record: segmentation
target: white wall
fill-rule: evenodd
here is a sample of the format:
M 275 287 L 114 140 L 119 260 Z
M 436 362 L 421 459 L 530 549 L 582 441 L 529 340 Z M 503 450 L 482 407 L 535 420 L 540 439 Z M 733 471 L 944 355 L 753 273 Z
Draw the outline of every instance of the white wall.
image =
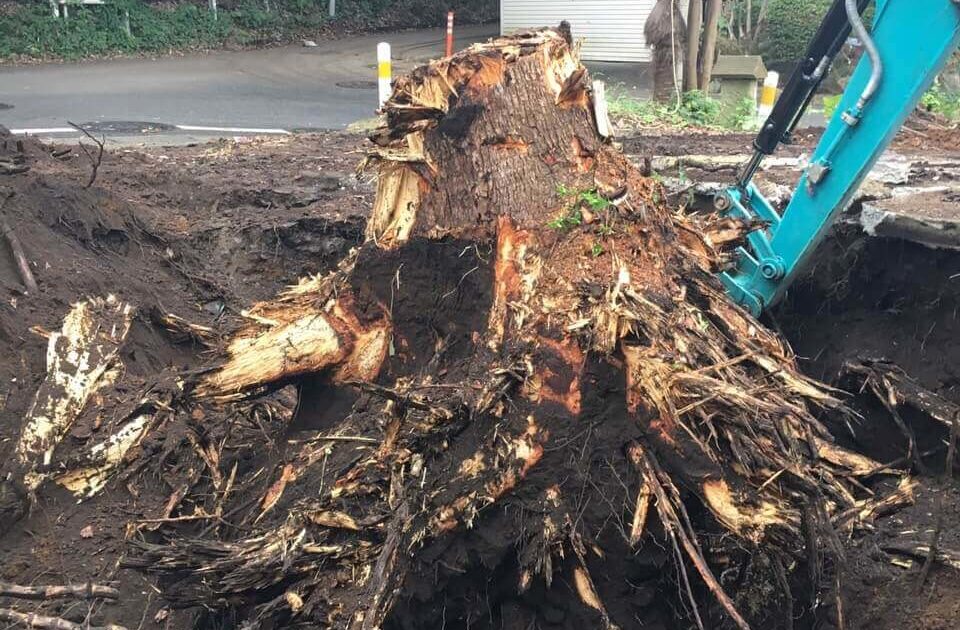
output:
M 501 32 L 506 34 L 519 29 L 558 25 L 562 20 L 570 22 L 574 38 L 584 38 L 582 55 L 585 60 L 606 61 L 650 62 L 652 50 L 645 45 L 643 32 L 646 19 L 655 4 L 655 0 L 501 0 Z

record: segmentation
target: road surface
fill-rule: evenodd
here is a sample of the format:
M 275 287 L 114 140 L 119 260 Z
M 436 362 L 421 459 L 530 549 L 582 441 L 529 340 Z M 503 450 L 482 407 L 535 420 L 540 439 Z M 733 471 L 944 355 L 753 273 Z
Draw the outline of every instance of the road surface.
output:
M 222 51 L 156 59 L 127 59 L 73 63 L 0 66 L 0 124 L 15 130 L 46 130 L 35 135 L 50 136 L 50 130 L 66 129 L 68 121 L 96 129 L 110 137 L 148 137 L 173 133 L 184 136 L 341 128 L 361 119 L 372 117 L 377 106 L 376 73 L 376 43 L 388 40 L 393 46 L 395 75 L 443 54 L 443 29 L 371 35 L 319 42 L 317 47 L 291 46 L 260 50 Z M 613 81 L 634 85 L 646 81 L 644 68 L 629 64 L 602 64 L 596 68 Z M 457 32 L 457 48 L 497 35 L 497 25 L 461 27 Z

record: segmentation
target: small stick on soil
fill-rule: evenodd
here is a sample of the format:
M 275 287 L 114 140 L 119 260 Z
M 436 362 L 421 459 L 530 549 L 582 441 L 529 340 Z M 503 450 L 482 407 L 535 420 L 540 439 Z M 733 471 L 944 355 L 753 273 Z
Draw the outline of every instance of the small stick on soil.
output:
M 951 434 L 945 464 L 944 477 L 945 481 L 952 481 L 953 477 L 953 471 L 956 461 L 956 451 L 958 443 L 958 439 L 960 439 L 960 409 L 952 418 Z
M 105 138 L 98 139 L 82 127 L 68 120 L 67 124 L 79 131 L 96 144 L 98 148 L 98 153 L 95 159 L 88 147 L 81 142 L 77 143 L 90 161 L 92 169 L 90 178 L 85 186 L 88 189 L 93 185 L 97 177 L 99 167 L 101 165 L 104 152 Z
M 893 541 L 881 545 L 881 548 L 885 551 L 914 558 L 923 559 L 930 557 L 930 547 L 922 543 L 907 541 Z M 941 548 L 937 551 L 935 560 L 940 563 L 953 569 L 960 570 L 960 551 Z
M 920 595 L 934 563 L 938 556 L 938 547 L 943 525 L 943 499 L 942 492 L 938 495 L 936 508 L 937 514 L 935 528 L 931 540 L 928 553 L 921 570 L 916 589 L 916 595 Z
M 27 627 L 44 630 L 128 630 L 124 627 L 112 624 L 105 626 L 91 626 L 84 624 L 78 624 L 62 618 L 39 615 L 31 613 L 27 614 L 4 608 L 0 608 L 0 621 L 7 621 L 21 624 Z
M 5 217 L 0 217 L 0 228 L 11 249 L 13 255 L 21 278 L 29 294 L 36 294 L 38 291 L 38 286 L 25 254 L 22 244 L 11 226 Z M 4 208 L 7 202 L 14 194 L 10 193 L 0 202 L 0 211 Z
M 947 488 L 946 484 L 937 497 L 937 510 L 936 523 L 929 547 L 929 551 L 922 567 L 917 587 L 917 594 L 919 595 L 939 554 L 939 545 L 944 520 L 943 491 Z M 949 445 L 946 458 L 944 472 L 944 479 L 948 484 L 953 478 L 953 469 L 955 461 L 957 442 L 960 431 L 960 419 L 957 414 L 953 415 Z
M 119 598 L 119 591 L 112 587 L 91 583 L 71 585 L 33 586 L 24 586 L 6 582 L 0 582 L 0 596 L 10 597 L 33 600 L 48 600 L 66 598 L 77 598 L 90 599 L 101 598 L 115 600 Z
M 836 610 L 837 626 L 838 630 L 845 630 L 846 626 L 845 621 L 845 617 L 843 604 L 842 585 L 842 570 L 840 567 L 836 567 L 835 572 L 835 590 Z

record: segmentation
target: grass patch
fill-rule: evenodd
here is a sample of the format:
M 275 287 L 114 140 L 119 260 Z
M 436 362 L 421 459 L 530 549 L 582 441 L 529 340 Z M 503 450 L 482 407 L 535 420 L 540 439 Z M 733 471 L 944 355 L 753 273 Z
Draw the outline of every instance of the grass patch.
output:
M 943 116 L 952 122 L 956 122 L 960 121 L 960 92 L 952 91 L 946 88 L 938 81 L 921 99 L 921 106 L 928 111 Z
M 689 127 L 723 128 L 741 130 L 753 118 L 754 106 L 747 98 L 732 111 L 724 115 L 720 102 L 701 91 L 691 91 L 683 94 L 679 104 L 664 104 L 636 98 L 627 93 L 622 87 L 614 86 L 608 90 L 608 108 L 611 116 L 629 125 L 646 126 L 663 125 L 682 128 Z

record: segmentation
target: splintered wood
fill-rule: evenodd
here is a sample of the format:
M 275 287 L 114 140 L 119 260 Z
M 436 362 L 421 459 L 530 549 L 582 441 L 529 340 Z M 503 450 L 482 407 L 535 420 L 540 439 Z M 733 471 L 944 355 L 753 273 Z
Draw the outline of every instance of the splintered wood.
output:
M 37 392 L 16 447 L 16 454 L 25 472 L 25 482 L 28 488 L 35 489 L 43 479 L 40 469 L 51 465 L 54 450 L 94 394 L 117 378 L 118 352 L 129 331 L 133 315 L 133 307 L 110 296 L 104 299 L 95 299 L 77 303 L 64 319 L 62 329 L 49 335 L 47 354 L 47 376 Z
M 379 189 L 363 245 L 327 277 L 306 279 L 274 300 L 252 306 L 217 362 L 185 384 L 187 405 L 210 400 L 237 410 L 290 382 L 300 385 L 299 414 L 326 413 L 309 438 L 290 445 L 280 460 L 241 474 L 236 483 L 259 491 L 235 498 L 244 526 L 225 536 L 213 525 L 200 537 L 167 533 L 163 544 L 139 539 L 127 565 L 167 577 L 169 601 L 218 609 L 243 600 L 235 615 L 254 625 L 315 624 L 336 628 L 437 627 L 443 624 L 533 627 L 551 600 L 573 625 L 629 628 L 660 619 L 658 606 L 681 593 L 692 621 L 708 628 L 731 622 L 741 629 L 794 601 L 794 594 L 771 595 L 767 585 L 723 582 L 714 573 L 719 567 L 765 560 L 765 566 L 796 567 L 818 557 L 817 580 L 803 589 L 813 607 L 832 586 L 834 547 L 809 545 L 865 526 L 885 511 L 910 500 L 911 482 L 905 478 L 892 495 L 874 494 L 860 482 L 880 465 L 839 447 L 816 413 L 847 414 L 836 392 L 800 374 L 787 345 L 728 299 L 713 272 L 723 266 L 749 227 L 711 216 L 692 219 L 669 208 L 658 182 L 642 176 L 596 129 L 591 82 L 563 28 L 506 36 L 420 68 L 398 80 L 366 167 L 379 169 Z M 640 584 L 661 595 L 638 603 Z M 214 486 L 222 497 L 224 470 Z

